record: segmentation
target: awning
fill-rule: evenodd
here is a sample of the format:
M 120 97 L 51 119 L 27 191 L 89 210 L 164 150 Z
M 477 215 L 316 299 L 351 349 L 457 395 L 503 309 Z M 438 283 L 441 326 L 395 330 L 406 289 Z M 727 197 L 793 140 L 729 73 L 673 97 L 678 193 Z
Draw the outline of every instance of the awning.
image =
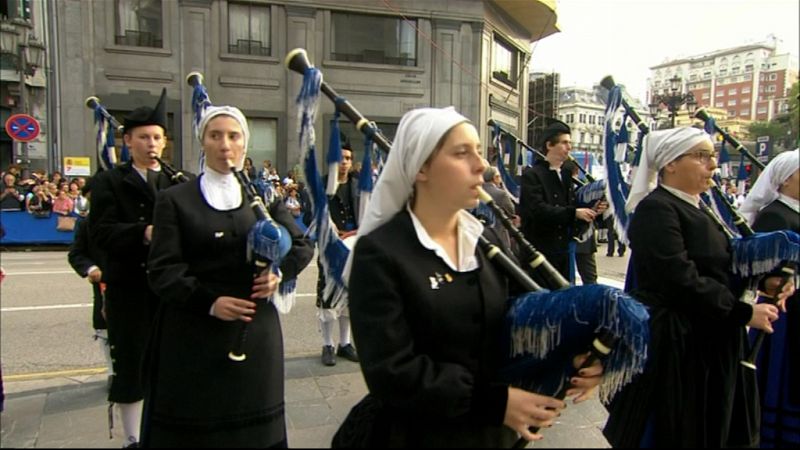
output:
M 530 42 L 533 42 L 560 31 L 558 25 L 557 21 L 556 0 L 493 0 L 496 5 L 503 10 L 518 23 L 528 32 Z

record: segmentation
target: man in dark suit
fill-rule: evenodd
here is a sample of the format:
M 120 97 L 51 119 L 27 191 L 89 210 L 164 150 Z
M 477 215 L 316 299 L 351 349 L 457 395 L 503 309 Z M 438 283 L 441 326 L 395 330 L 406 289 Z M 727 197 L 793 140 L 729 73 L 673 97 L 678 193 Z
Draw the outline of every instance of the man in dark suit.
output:
M 97 175 L 93 189 L 93 204 L 89 215 L 90 239 L 108 254 L 103 272 L 106 287 L 106 315 L 114 371 L 108 399 L 120 407 L 126 445 L 138 445 L 142 407 L 143 391 L 140 372 L 146 345 L 158 302 L 147 284 L 146 264 L 152 232 L 153 210 L 157 192 L 170 186 L 172 182 L 163 172 L 155 157 L 160 157 L 166 144 L 165 88 L 156 107 L 138 107 L 125 118 L 123 138 L 131 153 L 132 160 Z
M 574 237 L 582 231 L 595 219 L 597 212 L 590 208 L 577 208 L 571 173 L 568 169 L 562 166 L 569 158 L 571 147 L 570 128 L 562 122 L 554 120 L 544 131 L 541 145 L 546 159 L 537 161 L 534 165 L 523 172 L 521 182 L 520 214 L 522 221 L 521 231 L 527 240 L 544 255 L 547 259 L 565 278 L 569 278 L 569 247 Z

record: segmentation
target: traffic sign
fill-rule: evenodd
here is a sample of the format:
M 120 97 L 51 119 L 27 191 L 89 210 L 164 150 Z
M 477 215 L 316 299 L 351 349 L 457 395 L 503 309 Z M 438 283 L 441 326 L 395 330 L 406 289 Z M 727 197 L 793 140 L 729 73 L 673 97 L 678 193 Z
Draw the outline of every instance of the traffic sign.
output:
M 5 129 L 9 136 L 14 140 L 24 142 L 32 141 L 34 139 L 39 135 L 40 129 L 39 122 L 32 116 L 25 114 L 14 114 L 6 122 Z

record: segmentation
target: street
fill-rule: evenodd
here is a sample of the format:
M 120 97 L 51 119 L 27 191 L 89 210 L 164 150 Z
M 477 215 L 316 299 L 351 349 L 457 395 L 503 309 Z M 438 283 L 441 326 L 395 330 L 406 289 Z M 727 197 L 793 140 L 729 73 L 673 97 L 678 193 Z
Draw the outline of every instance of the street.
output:
M 91 327 L 91 288 L 88 282 L 74 273 L 67 261 L 67 251 L 34 251 L 2 252 L 0 259 L 7 275 L 0 288 L 0 311 L 2 366 L 4 380 L 8 381 L 63 376 L 63 371 L 73 371 L 77 374 L 97 373 L 105 364 L 99 345 L 93 338 L 94 331 Z M 317 265 L 313 260 L 300 275 L 296 305 L 289 314 L 281 316 L 286 358 L 318 355 L 322 345 L 316 317 L 315 296 Z M 605 257 L 605 244 L 599 244 L 597 259 L 600 282 L 620 287 L 627 265 L 628 257 Z

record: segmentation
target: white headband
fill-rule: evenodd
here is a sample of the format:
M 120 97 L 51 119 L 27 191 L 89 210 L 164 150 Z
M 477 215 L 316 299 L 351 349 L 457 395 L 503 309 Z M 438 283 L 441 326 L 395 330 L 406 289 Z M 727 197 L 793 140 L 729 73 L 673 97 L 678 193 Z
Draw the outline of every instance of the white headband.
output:
M 232 118 L 238 122 L 242 129 L 244 150 L 241 161 L 235 161 L 237 170 L 242 170 L 244 162 L 244 157 L 247 153 L 248 149 L 249 135 L 249 128 L 245 116 L 238 108 L 231 106 L 209 106 L 203 113 L 199 126 L 199 132 L 197 137 L 202 147 L 202 142 L 206 127 L 211 120 L 221 115 L 226 115 Z
M 359 227 L 357 237 L 368 234 L 390 220 L 396 214 L 403 209 L 412 194 L 416 176 L 443 136 L 456 125 L 470 121 L 451 107 L 445 108 L 422 108 L 409 111 L 401 119 L 385 165 L 372 193 L 369 206 Z M 352 256 L 351 252 L 344 270 L 344 280 L 349 279 Z
M 781 153 L 774 158 L 766 167 L 757 180 L 741 207 L 740 211 L 751 225 L 753 223 L 758 212 L 763 208 L 767 206 L 779 197 L 779 188 L 786 180 L 800 168 L 800 149 Z
M 702 130 L 690 127 L 683 127 L 674 129 L 654 131 L 645 136 L 644 148 L 640 163 L 631 182 L 631 191 L 625 207 L 626 211 L 632 212 L 641 200 L 657 186 L 657 173 L 665 166 L 698 144 L 704 141 L 712 142 L 710 136 Z

